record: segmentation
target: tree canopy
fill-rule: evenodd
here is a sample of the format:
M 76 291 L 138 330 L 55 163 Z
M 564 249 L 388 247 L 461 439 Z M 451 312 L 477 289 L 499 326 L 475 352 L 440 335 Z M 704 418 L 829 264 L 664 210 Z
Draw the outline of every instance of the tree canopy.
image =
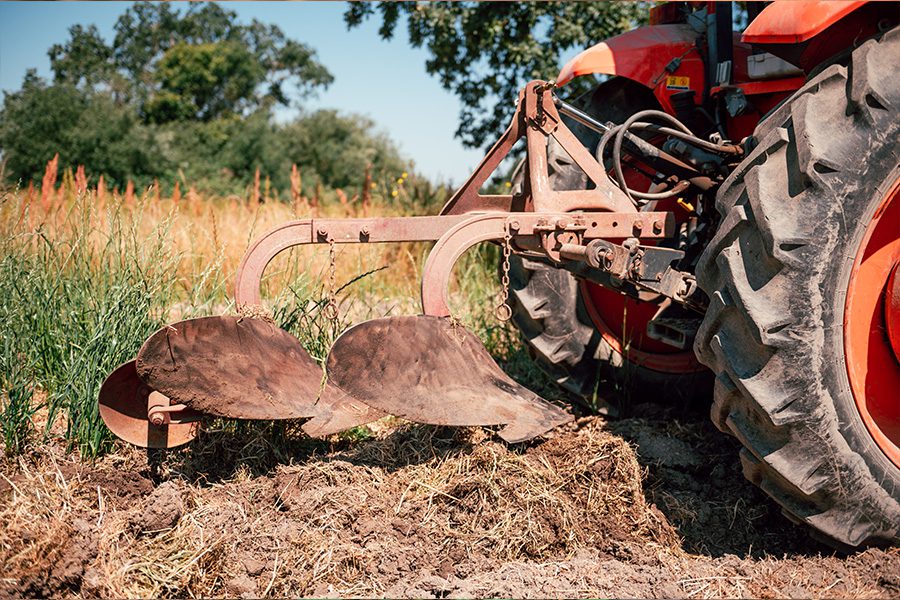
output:
M 5 95 L 0 113 L 0 150 L 10 179 L 24 182 L 40 177 L 48 160 L 58 153 L 61 167 L 84 165 L 89 176 L 105 175 L 107 182 L 122 186 L 130 179 L 143 186 L 158 178 L 164 186 L 182 179 L 208 192 L 225 194 L 238 192 L 260 171 L 275 188 L 286 189 L 292 163 L 302 167 L 304 186 L 348 187 L 362 185 L 368 165 L 372 166 L 372 176 L 393 178 L 409 168 L 392 141 L 375 131 L 375 124 L 366 118 L 329 111 L 303 112 L 302 100 L 332 82 L 332 76 L 309 46 L 286 37 L 278 27 L 257 22 L 240 23 L 235 13 L 215 4 L 178 4 L 139 2 L 129 7 L 116 21 L 112 43 L 107 42 L 94 25 L 73 25 L 67 40 L 48 49 L 53 77 L 49 83 L 30 70 L 19 90 Z M 272 114 L 276 105 L 300 107 L 300 115 L 285 124 L 276 122 Z
M 531 79 L 554 79 L 560 67 L 558 62 L 567 50 L 581 48 L 634 27 L 646 14 L 645 3 L 623 2 L 489 2 L 452 1 L 448 2 L 408 2 L 350 3 L 345 13 L 345 22 L 352 28 L 377 15 L 381 18 L 380 33 L 383 38 L 391 39 L 404 16 L 411 46 L 427 48 L 430 56 L 426 63 L 427 72 L 438 76 L 444 88 L 455 93 L 463 102 L 457 136 L 469 147 L 480 147 L 492 142 L 506 126 L 514 109 L 514 100 L 519 89 Z M 581 81 L 572 86 L 577 89 Z
M 110 91 L 118 101 L 135 104 L 144 120 L 160 123 L 178 120 L 209 120 L 229 114 L 247 114 L 261 107 L 273 104 L 289 105 L 291 98 L 302 98 L 333 82 L 332 74 L 317 60 L 310 46 L 286 37 L 279 27 L 254 20 L 247 24 L 239 22 L 235 13 L 217 4 L 188 4 L 184 12 L 171 3 L 138 2 L 126 10 L 116 21 L 113 45 L 107 45 L 94 26 L 76 25 L 70 28 L 68 41 L 51 46 L 49 53 L 55 82 L 70 84 L 83 89 Z

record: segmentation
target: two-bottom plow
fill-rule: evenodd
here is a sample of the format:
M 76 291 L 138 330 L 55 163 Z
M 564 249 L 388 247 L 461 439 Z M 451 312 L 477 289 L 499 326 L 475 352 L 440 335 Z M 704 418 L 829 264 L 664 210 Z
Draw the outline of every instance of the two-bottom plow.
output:
M 671 212 L 642 212 L 608 178 L 603 168 L 562 123 L 548 84 L 533 81 L 520 93 L 518 109 L 509 128 L 438 216 L 354 219 L 307 219 L 286 223 L 256 240 L 243 259 L 236 278 L 235 299 L 240 316 L 207 317 L 174 323 L 157 331 L 144 343 L 135 360 L 121 366 L 104 382 L 99 399 L 101 416 L 112 431 L 122 439 L 141 446 L 167 449 L 192 440 L 204 415 L 244 419 L 308 419 L 302 429 L 311 436 L 325 436 L 392 414 L 415 422 L 457 426 L 500 426 L 499 436 L 510 443 L 529 440 L 573 419 L 568 413 L 513 381 L 495 364 L 479 339 L 451 317 L 447 301 L 448 282 L 454 263 L 469 247 L 485 241 L 502 244 L 507 261 L 511 253 L 557 265 L 599 282 L 614 277 L 636 287 L 689 302 L 694 288 L 692 277 L 671 267 L 683 252 L 641 245 L 643 241 L 674 236 L 675 225 Z M 435 241 L 424 268 L 421 291 L 423 315 L 380 318 L 351 327 L 336 340 L 328 356 L 324 373 L 295 337 L 262 318 L 245 315 L 260 314 L 260 282 L 264 269 L 277 254 L 293 246 L 312 244 L 383 243 L 404 241 Z M 478 191 L 520 137 L 527 137 L 528 175 L 522 195 L 481 195 Z M 547 144 L 553 136 L 595 185 L 591 190 L 556 191 L 548 185 Z M 621 246 L 608 240 L 626 240 Z

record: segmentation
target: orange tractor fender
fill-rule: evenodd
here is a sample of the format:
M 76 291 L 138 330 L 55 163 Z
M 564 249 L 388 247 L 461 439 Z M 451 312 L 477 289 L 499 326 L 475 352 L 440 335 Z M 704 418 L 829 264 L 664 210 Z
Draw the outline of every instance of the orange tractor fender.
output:
M 678 91 L 695 90 L 699 96 L 703 91 L 705 78 L 705 66 L 696 45 L 697 33 L 687 24 L 663 24 L 642 27 L 616 36 L 588 48 L 564 65 L 556 79 L 556 86 L 564 85 L 576 77 L 591 74 L 605 74 L 627 78 L 651 89 L 666 111 L 672 113 L 673 109 L 669 97 Z
M 597 74 L 620 76 L 634 81 L 651 89 L 665 111 L 673 113 L 670 96 L 681 91 L 694 90 L 699 97 L 704 91 L 706 72 L 701 55 L 696 45 L 698 34 L 690 25 L 673 23 L 644 26 L 611 38 L 586 49 L 563 66 L 556 79 L 556 86 L 562 86 L 578 76 Z M 765 8 L 749 25 L 740 39 L 744 48 L 749 51 L 747 44 L 753 44 L 787 60 L 807 71 L 839 49 L 852 45 L 854 39 L 873 35 L 872 25 L 883 11 L 877 4 L 864 1 L 799 1 L 777 0 Z M 870 5 L 865 11 L 857 10 L 866 5 Z M 832 27 L 843 21 L 841 27 Z
M 867 3 L 866 1 L 850 1 L 840 2 L 816 0 L 799 2 L 780 0 L 769 5 L 749 24 L 742 37 L 742 41 L 753 44 L 793 44 L 805 42 L 839 21 L 849 14 Z

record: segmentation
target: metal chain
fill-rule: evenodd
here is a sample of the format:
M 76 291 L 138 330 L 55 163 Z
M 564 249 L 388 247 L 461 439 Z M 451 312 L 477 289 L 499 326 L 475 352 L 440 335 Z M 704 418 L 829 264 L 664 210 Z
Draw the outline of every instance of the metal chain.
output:
M 512 310 L 508 303 L 509 289 L 510 279 L 509 275 L 510 267 L 511 243 L 512 236 L 511 236 L 509 223 L 506 222 L 504 228 L 503 256 L 501 282 L 501 289 L 499 295 L 499 302 L 495 309 L 495 316 L 499 321 L 504 322 L 509 321 L 512 315 Z
M 328 239 L 329 249 L 329 268 L 328 291 L 328 296 L 324 310 L 324 314 L 326 318 L 336 323 L 338 318 L 338 309 L 336 299 L 336 293 L 335 289 L 336 279 L 336 254 L 335 243 L 333 239 Z

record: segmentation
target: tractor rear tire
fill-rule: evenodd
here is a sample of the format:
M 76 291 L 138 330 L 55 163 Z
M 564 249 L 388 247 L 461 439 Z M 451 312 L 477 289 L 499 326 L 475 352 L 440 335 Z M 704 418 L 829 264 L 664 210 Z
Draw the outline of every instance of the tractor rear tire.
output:
M 759 125 L 754 135 L 759 144 L 719 189 L 715 205 L 723 221 L 701 258 L 696 273 L 711 302 L 695 342 L 695 354 L 716 373 L 712 419 L 718 428 L 735 436 L 744 446 L 740 454 L 745 476 L 779 503 L 788 519 L 811 527 L 815 536 L 839 547 L 898 543 L 900 528 L 900 468 L 882 451 L 866 428 L 850 388 L 844 350 L 845 302 L 853 264 L 867 229 L 889 188 L 900 178 L 900 69 L 900 29 L 894 29 L 878 40 L 869 40 L 853 51 L 846 64 L 833 64 L 817 74 Z
M 567 271 L 539 262 L 512 256 L 510 260 L 510 296 L 508 302 L 512 309 L 512 321 L 519 330 L 537 364 L 563 388 L 584 399 L 593 399 L 601 378 L 615 385 L 620 395 L 632 403 L 659 398 L 659 389 L 668 389 L 671 403 L 686 402 L 696 397 L 698 387 L 709 389 L 709 374 L 706 370 L 695 373 L 663 373 L 632 363 L 602 338 L 587 313 L 577 279 Z M 597 119 L 621 123 L 640 110 L 661 108 L 650 90 L 625 78 L 612 78 L 575 102 Z M 586 189 L 588 178 L 552 137 L 548 147 L 548 168 L 551 185 L 556 190 Z M 565 124 L 593 154 L 599 141 L 599 135 L 587 128 L 564 117 Z M 525 171 L 521 163 L 512 177 L 513 193 L 521 192 Z M 602 400 L 609 400 L 601 386 Z

